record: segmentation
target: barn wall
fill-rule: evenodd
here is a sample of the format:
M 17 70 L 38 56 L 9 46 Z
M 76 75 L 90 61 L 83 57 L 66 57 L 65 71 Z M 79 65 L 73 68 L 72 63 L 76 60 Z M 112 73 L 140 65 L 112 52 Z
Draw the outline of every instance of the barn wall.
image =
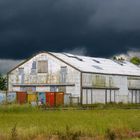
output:
M 18 87 L 14 86 L 13 88 L 13 84 L 54 84 L 75 84 L 75 86 L 57 86 L 59 87 L 54 86 L 50 86 L 42 87 L 38 86 L 36 87 L 36 91 L 51 91 L 49 90 L 63 91 L 67 93 L 76 94 L 80 95 L 80 73 L 79 71 L 64 63 L 58 59 L 50 55 L 45 53 L 40 53 L 42 54 L 37 55 L 25 63 L 14 70 L 9 74 L 9 91 L 17 91 L 21 90 L 21 88 L 17 86 Z M 39 61 L 47 61 L 47 72 L 45 73 L 38 73 L 38 65 Z M 67 71 L 64 73 L 66 74 L 62 74 L 64 70 Z M 32 86 L 31 88 L 33 88 Z M 66 68 L 66 70 L 65 69 Z
M 135 89 L 136 89 L 140 88 L 140 77 L 131 77 L 133 76 L 127 78 L 128 80 L 128 88 Z
M 129 95 L 129 103 L 140 103 L 140 77 L 134 77 L 130 76 L 132 77 L 128 77 L 128 81 Z
M 140 80 L 135 78 L 135 80 L 132 76 L 130 81 L 130 77 L 127 76 L 111 75 L 97 74 L 84 73 L 82 74 L 82 78 L 83 96 L 83 102 L 85 103 L 86 98 L 84 97 L 89 97 L 85 94 L 94 94 L 89 96 L 93 96 L 94 99 L 92 100 L 94 104 L 98 102 L 103 103 L 111 101 L 109 102 L 122 102 L 127 103 L 131 100 L 135 98 L 140 98 L 139 92 L 138 90 L 136 95 L 132 95 L 137 97 L 133 97 L 129 95 L 132 93 L 129 93 L 133 91 L 128 89 L 131 87 L 132 88 L 140 88 Z M 115 99 L 114 101 L 113 101 L 113 97 Z M 110 96 L 114 96 L 112 97 Z M 116 89 L 117 88 L 119 89 Z

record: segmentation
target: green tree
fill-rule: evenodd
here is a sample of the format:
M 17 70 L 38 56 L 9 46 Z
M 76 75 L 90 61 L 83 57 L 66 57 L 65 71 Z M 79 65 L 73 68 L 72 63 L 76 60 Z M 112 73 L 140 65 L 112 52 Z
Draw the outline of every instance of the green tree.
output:
M 0 73 L 0 90 L 7 90 L 7 78 L 2 76 Z
M 136 57 L 132 57 L 130 60 L 130 62 L 136 65 L 140 65 L 140 58 Z

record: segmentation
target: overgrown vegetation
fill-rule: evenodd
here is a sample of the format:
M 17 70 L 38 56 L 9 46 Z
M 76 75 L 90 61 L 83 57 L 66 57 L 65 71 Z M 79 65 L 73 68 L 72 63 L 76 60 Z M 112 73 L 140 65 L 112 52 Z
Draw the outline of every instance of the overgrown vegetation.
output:
M 5 77 L 0 74 L 0 90 L 7 90 L 7 78 Z
M 114 107 L 110 108 L 108 103 L 108 108 L 101 107 L 101 104 L 97 104 L 96 107 L 98 106 L 99 109 L 96 108 L 92 110 L 74 110 L 71 108 L 67 108 L 67 110 L 46 110 L 33 107 L 26 105 L 8 105 L 0 106 L 0 140 L 7 140 L 11 139 L 16 140 L 55 140 L 82 140 L 84 137 L 84 140 L 93 140 L 91 139 L 100 140 L 104 140 L 129 139 L 131 140 L 132 138 L 139 139 L 140 137 L 140 109 L 120 109 L 111 104 L 109 105 Z M 121 103 L 119 106 L 123 106 Z M 134 105 L 130 105 L 131 107 Z
M 102 109 L 140 109 L 140 104 L 133 104 L 131 103 L 125 104 L 121 102 L 119 103 L 112 103 L 104 104 L 98 103 L 96 104 L 82 105 L 83 110 L 84 109 L 91 109 L 89 110 L 94 109 L 99 109 L 97 110 Z
M 130 61 L 132 63 L 136 65 L 140 65 L 140 58 L 138 57 L 132 57 Z

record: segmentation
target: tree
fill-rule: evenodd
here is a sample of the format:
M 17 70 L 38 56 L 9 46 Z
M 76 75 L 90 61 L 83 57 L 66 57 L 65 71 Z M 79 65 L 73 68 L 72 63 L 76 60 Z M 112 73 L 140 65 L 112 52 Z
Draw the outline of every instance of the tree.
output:
M 7 90 L 7 78 L 2 76 L 0 73 L 0 90 Z
M 136 57 L 132 57 L 130 60 L 130 62 L 136 65 L 140 65 L 140 58 Z

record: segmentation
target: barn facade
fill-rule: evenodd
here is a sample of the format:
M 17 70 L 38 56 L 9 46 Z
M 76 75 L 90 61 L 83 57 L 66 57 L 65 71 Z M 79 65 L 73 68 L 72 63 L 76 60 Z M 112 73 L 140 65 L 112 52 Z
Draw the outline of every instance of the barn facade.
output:
M 12 92 L 22 91 L 45 92 L 62 92 L 66 95 L 69 95 L 75 102 L 83 104 L 105 103 L 114 102 L 119 103 L 117 102 L 130 103 L 140 103 L 140 67 L 134 65 L 129 62 L 125 61 L 118 61 L 109 59 L 88 57 L 84 56 L 80 56 L 74 55 L 67 53 L 42 52 L 28 59 L 13 69 L 8 73 L 8 90 Z

